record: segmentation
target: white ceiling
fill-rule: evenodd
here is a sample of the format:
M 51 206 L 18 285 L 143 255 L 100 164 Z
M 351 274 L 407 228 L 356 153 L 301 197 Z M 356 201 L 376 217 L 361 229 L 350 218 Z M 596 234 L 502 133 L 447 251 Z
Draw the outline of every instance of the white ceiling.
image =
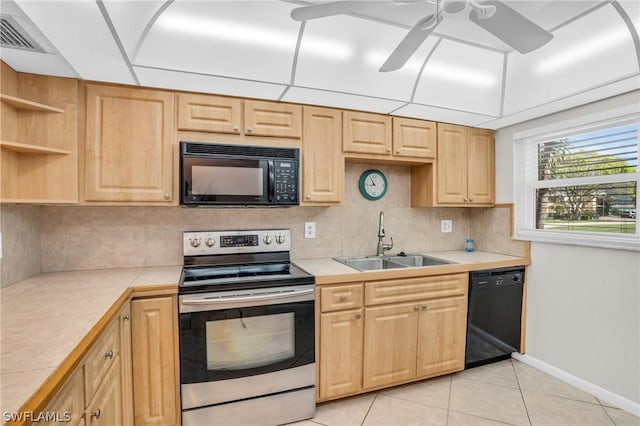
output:
M 301 23 L 291 18 L 291 9 L 317 2 L 300 1 L 106 0 L 65 1 L 1 0 L 2 14 L 11 16 L 45 49 L 45 54 L 2 47 L 0 58 L 17 71 L 164 88 L 296 102 L 378 112 L 490 128 L 498 128 L 585 103 L 640 88 L 640 2 L 636 0 L 503 0 L 507 5 L 554 35 L 552 41 L 528 54 L 519 53 L 468 19 L 468 9 L 456 14 L 444 13 L 442 21 L 401 70 L 379 73 L 380 66 L 419 19 L 436 12 L 435 0 L 406 2 L 370 1 L 360 14 L 330 16 Z

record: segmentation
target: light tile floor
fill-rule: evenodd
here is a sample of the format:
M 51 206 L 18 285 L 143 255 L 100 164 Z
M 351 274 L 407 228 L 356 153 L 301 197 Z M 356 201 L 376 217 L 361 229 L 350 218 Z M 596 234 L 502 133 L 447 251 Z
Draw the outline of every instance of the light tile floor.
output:
M 288 426 L 398 426 L 421 425 L 456 426 L 542 425 L 547 426 L 640 426 L 640 418 L 606 404 L 595 397 L 516 360 L 508 360 L 441 377 L 339 400 L 318 405 L 316 416 L 312 419 L 292 424 Z

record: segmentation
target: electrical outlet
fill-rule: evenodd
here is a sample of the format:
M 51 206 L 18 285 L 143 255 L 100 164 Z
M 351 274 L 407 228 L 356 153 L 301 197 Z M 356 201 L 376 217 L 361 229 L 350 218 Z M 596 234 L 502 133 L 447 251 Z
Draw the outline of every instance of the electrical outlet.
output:
M 316 223 L 314 222 L 305 222 L 305 231 L 304 235 L 305 239 L 311 239 L 316 238 Z
M 452 220 L 441 220 L 441 232 L 446 233 L 451 233 L 452 231 Z

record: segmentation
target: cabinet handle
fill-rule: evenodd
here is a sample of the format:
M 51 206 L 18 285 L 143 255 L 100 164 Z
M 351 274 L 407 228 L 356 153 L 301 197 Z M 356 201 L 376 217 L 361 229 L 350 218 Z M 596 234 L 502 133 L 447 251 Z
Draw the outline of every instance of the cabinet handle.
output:
M 114 354 L 113 350 L 109 350 L 109 351 L 105 353 L 104 357 L 106 358 L 104 359 L 110 358 L 108 359 L 113 359 Z
M 467 202 L 470 201 L 466 198 L 462 199 L 465 201 L 463 202 Z
M 252 127 L 248 127 L 247 129 L 247 133 L 251 133 L 253 131 Z
M 360 319 L 362 318 L 362 315 L 359 313 L 355 315 L 355 318 L 359 320 Z
M 392 151 L 391 148 L 387 148 L 386 152 L 389 153 Z
M 305 198 L 307 199 L 311 199 L 311 195 L 306 195 Z
M 130 317 L 129 314 L 125 314 L 123 317 L 123 320 L 128 321 L 129 321 Z
M 415 306 L 414 309 L 414 311 L 419 311 L 419 306 Z
M 234 125 L 233 127 L 233 131 L 235 132 L 239 132 L 240 129 L 238 125 Z
M 401 150 L 399 149 L 397 149 L 396 152 L 396 154 L 400 154 Z
M 426 311 L 427 309 L 427 305 L 423 305 L 422 308 L 423 311 Z
M 95 417 L 96 420 L 100 418 L 101 414 L 101 411 L 98 407 L 95 412 L 91 414 L 91 417 Z
M 166 200 L 170 200 L 170 198 L 171 198 L 169 193 L 165 193 L 164 195 L 164 199 Z
M 344 302 L 344 301 L 348 300 L 348 297 L 345 295 L 341 296 L 340 297 L 340 301 Z
M 472 198 L 470 198 L 469 201 L 472 202 L 475 200 Z

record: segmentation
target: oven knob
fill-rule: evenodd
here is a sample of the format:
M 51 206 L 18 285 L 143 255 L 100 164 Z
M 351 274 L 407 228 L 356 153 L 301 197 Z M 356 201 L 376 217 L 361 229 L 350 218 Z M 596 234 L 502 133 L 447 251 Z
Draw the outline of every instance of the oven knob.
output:
M 285 236 L 281 234 L 276 236 L 276 242 L 279 244 L 281 244 L 285 242 Z
M 269 245 L 273 242 L 273 238 L 269 235 L 267 235 L 263 238 L 263 242 L 268 245 Z
M 201 238 L 193 238 L 191 239 L 190 240 L 190 245 L 195 248 L 199 247 L 201 243 Z
M 205 244 L 207 247 L 211 247 L 215 245 L 215 241 L 214 238 L 210 237 L 205 240 Z

